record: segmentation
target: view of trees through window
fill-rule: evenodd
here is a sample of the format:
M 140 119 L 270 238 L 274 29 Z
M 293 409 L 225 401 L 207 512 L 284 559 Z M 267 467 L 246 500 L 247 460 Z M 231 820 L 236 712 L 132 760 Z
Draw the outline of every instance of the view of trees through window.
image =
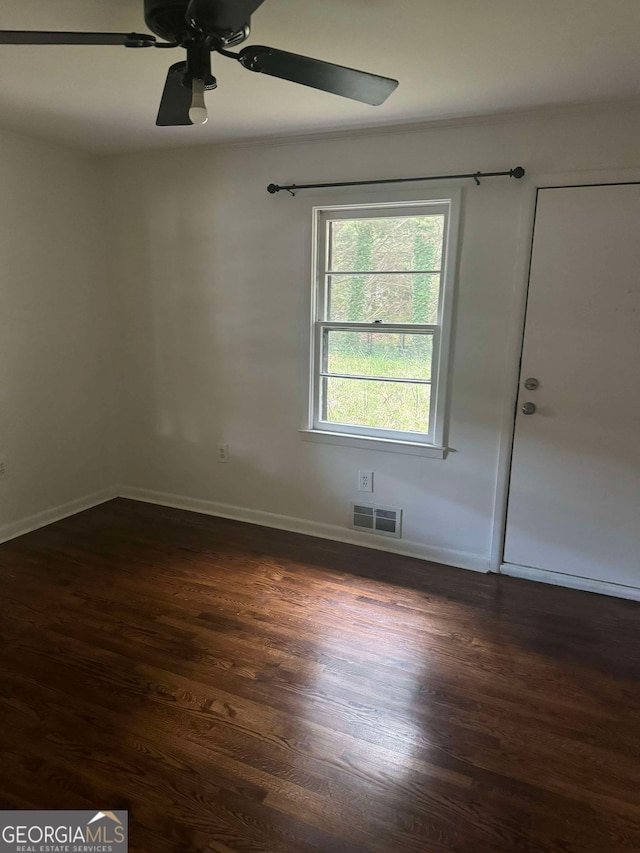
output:
M 433 349 L 433 330 L 416 328 L 415 333 L 384 331 L 384 324 L 433 325 L 438 324 L 442 254 L 445 220 L 443 212 L 417 216 L 409 215 L 329 220 L 327 227 L 327 254 L 325 320 L 340 323 L 373 324 L 369 330 L 348 330 L 324 329 L 322 346 L 323 370 L 323 419 L 331 422 L 405 431 L 428 432 L 431 391 L 430 381 Z M 376 377 L 376 381 L 356 377 Z
M 330 307 L 328 319 L 340 321 L 414 323 L 436 323 L 437 318 L 444 221 L 444 215 L 343 220 L 330 222 L 328 271 L 338 275 L 330 275 Z

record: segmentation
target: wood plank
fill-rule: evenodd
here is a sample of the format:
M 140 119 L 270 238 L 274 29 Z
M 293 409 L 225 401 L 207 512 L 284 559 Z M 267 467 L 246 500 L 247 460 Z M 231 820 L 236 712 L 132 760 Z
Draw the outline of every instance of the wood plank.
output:
M 0 546 L 0 805 L 5 808 L 96 808 L 105 803 L 130 810 L 131 850 L 164 853 L 276 853 L 449 853 L 453 851 L 611 853 L 640 849 L 640 718 L 640 608 L 637 604 L 505 578 L 478 575 L 390 554 L 119 499 Z

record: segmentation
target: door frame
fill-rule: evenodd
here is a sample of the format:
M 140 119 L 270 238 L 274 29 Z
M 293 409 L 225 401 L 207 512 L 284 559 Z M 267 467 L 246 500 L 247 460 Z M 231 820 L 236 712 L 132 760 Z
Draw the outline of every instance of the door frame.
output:
M 640 183 L 640 168 L 630 169 L 594 170 L 563 173 L 527 174 L 519 216 L 516 256 L 514 267 L 514 285 L 510 315 L 506 357 L 507 371 L 505 380 L 507 384 L 501 420 L 489 571 L 495 573 L 505 573 L 504 550 L 512 454 L 516 421 L 516 410 L 520 381 L 520 365 L 524 340 L 528 291 L 538 191 L 542 189 Z M 518 576 L 560 585 L 621 595 L 617 585 L 584 580 L 573 576 L 533 569 L 527 572 L 519 572 Z M 629 593 L 622 596 L 640 600 L 640 590 L 624 587 Z

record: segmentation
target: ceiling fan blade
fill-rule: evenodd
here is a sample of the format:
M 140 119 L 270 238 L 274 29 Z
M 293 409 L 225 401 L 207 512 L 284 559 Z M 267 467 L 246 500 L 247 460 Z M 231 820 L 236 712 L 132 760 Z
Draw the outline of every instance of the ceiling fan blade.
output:
M 71 32 L 21 31 L 0 31 L 0 44 L 43 45 L 121 45 L 131 47 L 137 47 L 154 46 L 156 38 L 148 34 L 126 33 L 95 33 Z
M 156 122 L 156 126 L 181 126 L 194 124 L 189 117 L 189 112 L 192 100 L 192 93 L 190 89 L 182 84 L 187 65 L 185 61 L 174 64 L 169 68 Z
M 193 24 L 195 28 L 207 33 L 212 33 L 218 31 L 235 33 L 248 23 L 252 14 L 260 7 L 265 0 L 191 0 L 187 9 L 186 17 L 188 22 Z
M 287 80 L 375 106 L 382 104 L 398 85 L 396 80 L 272 48 L 261 46 L 249 46 L 240 51 L 237 56 L 242 65 L 250 70 Z

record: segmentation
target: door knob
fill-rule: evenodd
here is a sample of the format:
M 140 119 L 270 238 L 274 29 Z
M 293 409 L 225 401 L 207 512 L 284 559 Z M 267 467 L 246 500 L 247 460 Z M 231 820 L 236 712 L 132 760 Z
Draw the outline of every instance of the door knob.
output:
M 532 402 L 526 402 L 522 405 L 521 410 L 524 415 L 531 415 L 535 413 L 536 409 L 536 405 Z
M 524 387 L 528 390 L 536 390 L 539 386 L 539 381 L 535 378 L 531 377 L 526 379 L 524 383 Z

